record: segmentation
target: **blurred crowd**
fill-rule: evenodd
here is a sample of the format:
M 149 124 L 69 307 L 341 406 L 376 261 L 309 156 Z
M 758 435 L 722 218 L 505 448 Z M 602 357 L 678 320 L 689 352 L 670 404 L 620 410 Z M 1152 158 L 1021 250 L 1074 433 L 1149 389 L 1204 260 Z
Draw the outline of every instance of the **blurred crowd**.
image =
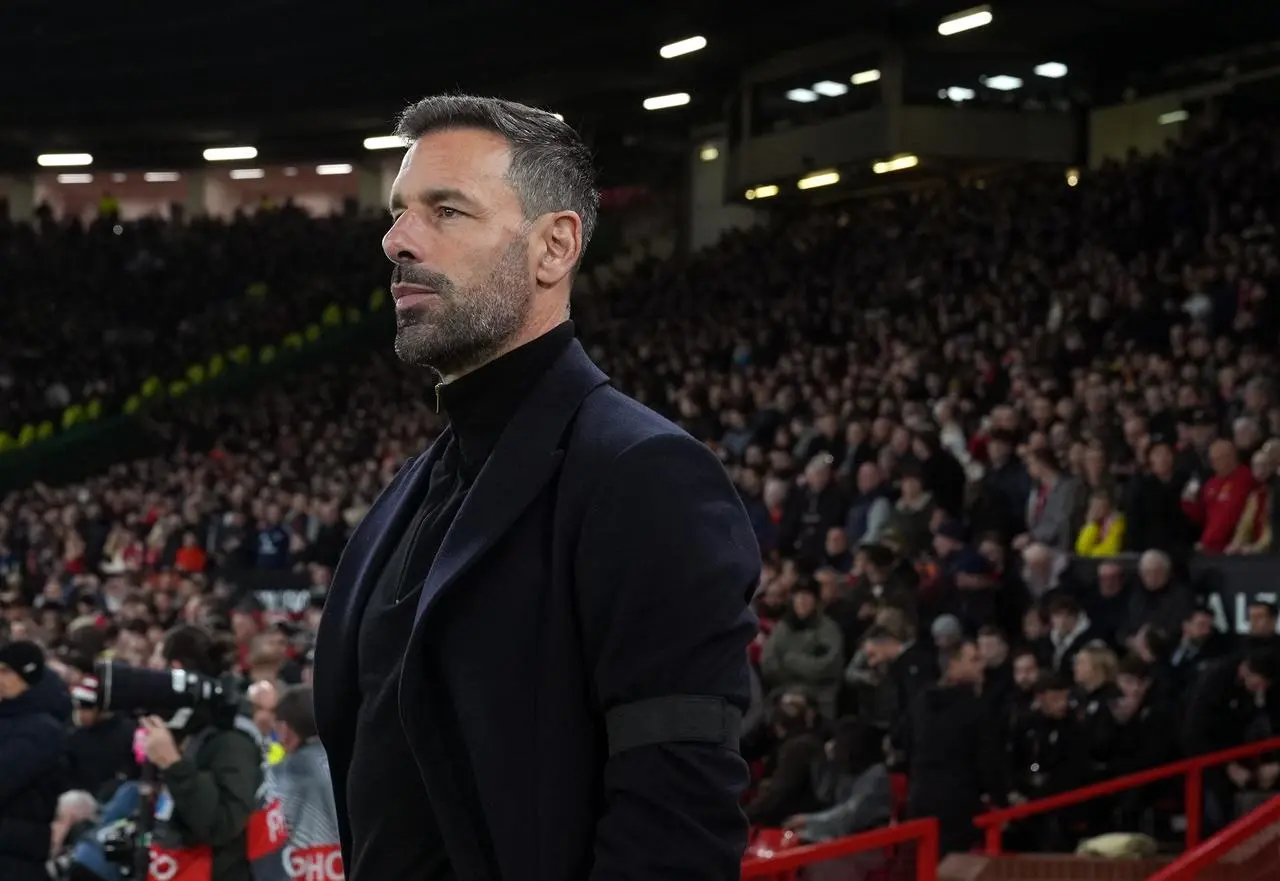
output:
M 279 345 L 284 336 L 317 322 L 329 304 L 364 306 L 373 287 L 386 281 L 378 253 L 367 245 L 381 235 L 381 220 L 347 215 L 315 218 L 288 204 L 237 215 L 229 222 L 205 218 L 179 224 L 157 218 L 124 223 L 109 211 L 86 225 L 79 218 L 57 219 L 42 209 L 34 224 L 16 224 L 0 216 L 0 290 L 5 293 L 6 319 L 0 326 L 0 430 L 15 435 L 23 425 L 59 419 L 68 405 L 98 399 L 106 412 L 114 412 L 153 375 L 168 380 L 234 345 Z
M 1187 564 L 1192 555 L 1259 555 L 1274 551 L 1280 405 L 1275 387 L 1280 275 L 1275 216 L 1280 187 L 1280 129 L 1260 122 L 1194 131 L 1166 154 L 1093 169 L 1069 187 L 1058 172 L 1023 170 L 829 208 L 731 234 L 700 254 L 639 265 L 628 280 L 573 307 L 582 340 L 619 387 L 675 420 L 718 452 L 739 488 L 766 561 L 756 603 L 762 630 L 751 652 L 758 693 L 744 747 L 761 778 L 747 814 L 819 841 L 884 823 L 892 814 L 942 817 L 945 850 L 967 849 L 983 807 L 1038 797 L 1179 756 L 1280 733 L 1275 607 L 1253 603 L 1248 634 L 1219 632 Z M 396 363 L 389 351 L 281 378 L 244 399 L 190 402 L 152 422 L 172 452 L 66 486 L 35 485 L 0 500 L 0 609 L 9 638 L 38 641 L 72 684 L 104 656 L 145 664 L 175 625 L 194 624 L 231 636 L 245 681 L 300 682 L 330 575 L 352 527 L 406 457 L 424 449 L 443 426 L 429 379 Z M 29 417 L 68 395 L 129 392 L 140 379 L 236 338 L 273 340 L 308 320 L 310 306 L 362 296 L 379 281 L 378 221 L 274 213 L 232 223 L 0 229 L 6 284 L 43 292 L 17 302 L 27 319 L 0 328 L 0 424 Z M 1013 831 L 1025 847 L 1058 848 L 1093 830 L 1157 823 L 1149 799 L 1126 799 Z M 1224 822 L 1253 793 L 1275 789 L 1280 765 L 1265 761 L 1232 765 L 1207 783 L 1215 821 Z M 251 279 L 265 281 L 271 293 L 252 309 L 237 298 Z M 905 800 L 890 791 L 896 769 L 911 781 Z M 103 345 L 103 327 L 139 346 Z M 12 381 L 29 369 L 48 382 Z M 59 259 L 84 249 L 90 262 Z

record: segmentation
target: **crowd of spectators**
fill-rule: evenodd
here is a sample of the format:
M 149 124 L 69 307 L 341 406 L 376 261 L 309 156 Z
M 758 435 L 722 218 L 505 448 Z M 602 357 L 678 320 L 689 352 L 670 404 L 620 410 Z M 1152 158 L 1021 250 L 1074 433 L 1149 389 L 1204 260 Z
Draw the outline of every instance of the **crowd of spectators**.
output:
M 326 306 L 364 306 L 375 283 L 386 283 L 378 253 L 366 246 L 381 234 L 379 219 L 346 215 L 315 219 L 287 203 L 279 207 L 239 214 L 229 222 L 204 218 L 180 224 L 157 218 L 125 223 L 109 212 L 86 224 L 78 218 L 63 220 L 42 209 L 34 224 L 16 224 L 0 215 L 0 290 L 5 291 L 6 319 L 0 326 L 0 430 L 15 436 L 23 425 L 59 419 L 68 404 L 99 400 L 105 412 L 114 412 L 152 376 L 167 380 L 180 377 L 189 366 L 226 352 L 231 345 L 278 345 L 284 336 L 319 321 Z
M 763 777 L 747 814 L 815 841 L 884 823 L 894 812 L 942 818 L 945 850 L 968 847 L 977 811 L 1280 731 L 1275 607 L 1253 603 L 1249 635 L 1224 632 L 1186 566 L 1191 555 L 1256 555 L 1273 551 L 1280 406 L 1275 386 L 1280 268 L 1274 212 L 1280 185 L 1280 129 L 1258 122 L 1195 131 L 1165 154 L 1099 168 L 1068 187 L 1059 172 L 1027 170 L 858 202 L 729 234 L 709 251 L 639 267 L 624 284 L 574 304 L 581 337 L 618 386 L 677 421 L 722 456 L 755 526 L 766 567 L 755 602 L 762 628 L 751 655 L 759 689 L 744 747 Z M 399 365 L 389 351 L 282 377 L 244 399 L 190 401 L 153 424 L 171 451 L 67 486 L 34 485 L 0 500 L 0 610 L 10 637 L 39 640 L 73 683 L 102 654 L 143 664 L 175 623 L 196 623 L 232 634 L 248 679 L 300 679 L 330 574 L 351 529 L 406 456 L 424 449 L 443 425 L 428 378 Z M 155 238 L 186 242 L 164 266 L 216 262 L 196 295 L 174 293 L 162 272 L 120 301 L 91 274 L 25 308 L 82 323 L 83 343 L 32 333 L 61 354 L 49 359 L 28 341 L 26 364 L 65 364 L 67 390 L 103 381 L 120 390 L 227 330 L 204 320 L 210 302 L 250 277 L 269 281 L 270 320 L 296 325 L 310 276 L 337 260 L 323 302 L 346 297 L 341 285 L 376 251 L 376 221 L 285 217 L 218 226 L 127 225 L 127 233 L 0 233 L 0 252 L 35 248 L 42 256 L 20 280 L 46 286 L 60 246 L 97 234 L 112 265 L 137 265 Z M 1139 801 L 1125 800 L 1015 831 L 1024 847 L 1061 847 L 1087 831 L 1152 822 Z M 1276 787 L 1280 764 L 1234 764 L 1207 786 L 1220 821 L 1249 793 Z M 103 311 L 112 325 L 147 327 L 163 344 L 152 361 L 102 344 Z M 24 385 L 1 389 L 5 413 L 34 413 Z M 893 767 L 911 779 L 906 805 L 895 804 L 888 787 Z M 240 340 L 257 319 L 232 305 Z M 280 225 L 280 236 L 254 234 L 255 224 Z

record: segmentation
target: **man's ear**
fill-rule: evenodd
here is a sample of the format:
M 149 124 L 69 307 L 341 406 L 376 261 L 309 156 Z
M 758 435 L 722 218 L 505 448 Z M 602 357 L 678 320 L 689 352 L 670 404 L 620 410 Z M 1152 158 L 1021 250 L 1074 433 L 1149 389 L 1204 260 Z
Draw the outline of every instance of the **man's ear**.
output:
M 545 215 L 540 222 L 540 246 L 535 272 L 535 278 L 540 286 L 553 287 L 572 274 L 582 254 L 582 225 L 577 213 L 570 211 L 564 211 Z

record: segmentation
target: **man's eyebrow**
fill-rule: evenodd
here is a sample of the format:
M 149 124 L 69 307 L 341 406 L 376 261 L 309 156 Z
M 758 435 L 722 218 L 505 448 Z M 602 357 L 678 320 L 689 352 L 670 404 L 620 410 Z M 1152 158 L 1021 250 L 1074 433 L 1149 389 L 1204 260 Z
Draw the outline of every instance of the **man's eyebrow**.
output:
M 448 187 L 430 188 L 418 193 L 417 200 L 423 204 L 433 206 L 448 202 L 461 203 L 469 207 L 476 207 L 476 202 L 460 189 Z M 392 192 L 389 209 L 393 212 L 403 210 L 407 207 L 403 197 L 399 192 Z

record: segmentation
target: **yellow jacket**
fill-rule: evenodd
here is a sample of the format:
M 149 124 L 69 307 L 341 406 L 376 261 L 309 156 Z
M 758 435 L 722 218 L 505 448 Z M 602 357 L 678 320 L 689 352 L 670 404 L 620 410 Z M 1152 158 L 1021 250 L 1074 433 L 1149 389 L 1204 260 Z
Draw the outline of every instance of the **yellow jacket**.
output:
M 1125 517 L 1120 514 L 1114 514 L 1102 523 L 1090 522 L 1085 524 L 1079 533 L 1075 545 L 1075 551 L 1077 555 L 1088 557 L 1112 557 L 1122 552 L 1125 527 Z

